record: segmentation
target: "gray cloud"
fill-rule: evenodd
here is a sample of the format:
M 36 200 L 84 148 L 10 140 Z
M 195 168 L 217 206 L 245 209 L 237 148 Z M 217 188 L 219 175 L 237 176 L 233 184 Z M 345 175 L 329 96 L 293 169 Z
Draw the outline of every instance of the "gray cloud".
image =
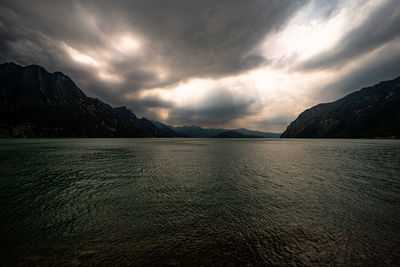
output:
M 224 88 L 215 88 L 212 92 L 201 99 L 202 104 L 198 106 L 187 106 L 184 108 L 177 108 L 173 110 L 169 117 L 168 122 L 176 124 L 185 124 L 205 126 L 216 126 L 226 124 L 233 120 L 250 114 L 256 111 L 259 107 L 255 106 L 256 99 L 250 96 L 246 97 L 238 97 L 228 90 Z
M 341 67 L 355 58 L 364 54 L 370 52 L 395 39 L 400 37 L 400 13 L 399 2 L 396 0 L 390 0 L 371 14 L 363 24 L 346 34 L 335 48 L 329 51 L 325 51 L 305 63 L 301 68 L 306 70 L 315 69 Z
M 94 49 L 105 46 L 103 37 L 115 31 L 130 30 L 137 32 L 148 40 L 144 53 L 146 60 L 159 60 L 180 75 L 180 79 L 193 76 L 213 76 L 233 73 L 255 67 L 263 61 L 261 55 L 248 55 L 249 52 L 269 31 L 280 28 L 287 18 L 303 1 L 167 1 L 111 1 L 84 2 L 36 1 L 28 6 L 25 1 L 13 1 L 1 6 L 7 6 L 2 23 L 11 27 L 1 35 L 18 41 L 29 39 L 36 48 L 41 47 L 44 41 L 43 36 L 53 39 L 62 40 L 80 49 L 89 48 Z M 154 53 L 162 58 L 152 58 Z
M 324 20 L 328 19 L 337 13 L 342 3 L 346 1 L 347 0 L 314 0 L 314 6 L 313 4 L 314 9 L 312 13 L 314 19 L 324 19 Z
M 69 76 L 89 95 L 100 99 L 114 106 L 126 105 L 139 115 L 151 118 L 161 118 L 156 109 L 169 109 L 168 121 L 177 124 L 199 124 L 203 126 L 217 126 L 261 111 L 256 96 L 239 98 L 228 88 L 217 88 L 203 99 L 203 103 L 196 106 L 183 107 L 159 97 L 152 97 L 132 99 L 132 95 L 154 88 L 162 88 L 166 90 L 195 78 L 205 78 L 212 79 L 241 74 L 258 67 L 270 64 L 268 56 L 255 49 L 268 34 L 281 31 L 286 24 L 306 3 L 314 2 L 309 18 L 323 21 L 333 17 L 347 1 L 341 0 L 328 1 L 324 0 L 257 0 L 243 1 L 239 0 L 203 1 L 174 0 L 90 1 L 27 1 L 18 0 L 10 1 L 0 0 L 0 62 L 13 61 L 22 65 L 37 64 L 52 72 L 61 71 Z M 307 71 L 341 67 L 365 54 L 391 44 L 390 48 L 378 54 L 367 64 L 358 67 L 353 75 L 343 76 L 322 91 L 326 95 L 317 97 L 323 99 L 329 96 L 340 96 L 365 84 L 394 76 L 399 67 L 398 63 L 399 47 L 395 45 L 400 37 L 400 10 L 395 0 L 389 0 L 385 5 L 380 7 L 361 25 L 352 31 L 332 50 L 319 55 L 304 64 L 300 70 Z M 109 83 L 99 78 L 99 69 L 95 66 L 74 61 L 62 45 L 64 44 L 103 63 L 103 71 L 122 78 L 120 83 Z M 136 52 L 115 52 L 118 34 L 130 33 L 141 44 Z M 282 125 L 288 123 L 288 117 L 283 115 L 253 123 L 261 125 Z M 240 90 L 252 90 L 244 87 Z
M 163 87 L 195 77 L 216 77 L 238 73 L 254 68 L 267 62 L 261 55 L 249 52 L 270 32 L 277 30 L 284 26 L 286 20 L 306 1 L 302 0 L 294 1 L 290 0 L 278 1 L 273 0 L 235 1 L 189 1 L 166 0 L 162 1 L 29 1 L 0 1 L 0 61 L 13 61 L 25 65 L 34 63 L 45 67 L 50 71 L 61 71 L 71 76 L 85 92 L 116 105 L 128 102 L 124 97 L 125 93 L 157 87 Z M 89 66 L 83 66 L 71 60 L 60 45 L 61 40 L 79 51 L 99 52 L 110 47 L 110 39 L 117 32 L 132 32 L 139 36 L 143 44 L 137 56 L 107 58 L 108 70 L 125 78 L 122 84 L 107 85 L 100 81 L 96 75 L 96 71 Z M 146 115 L 146 107 L 150 108 L 156 104 L 152 102 L 147 102 L 130 104 L 134 111 Z M 167 79 L 160 79 L 153 69 L 159 66 L 169 71 Z
M 334 100 L 347 94 L 365 87 L 373 85 L 384 80 L 394 79 L 400 75 L 400 48 L 394 43 L 388 45 L 374 57 L 362 63 L 363 64 L 350 73 L 340 77 L 340 79 L 321 89 L 320 95 L 316 98 L 330 100 Z

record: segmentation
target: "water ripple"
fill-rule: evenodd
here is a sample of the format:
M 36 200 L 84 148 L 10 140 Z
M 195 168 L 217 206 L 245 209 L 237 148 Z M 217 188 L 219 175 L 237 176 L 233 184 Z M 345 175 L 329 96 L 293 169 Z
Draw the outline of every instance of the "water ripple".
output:
M 0 228 L 4 245 L 0 247 L 1 264 L 10 266 L 19 265 L 208 265 L 222 266 L 231 265 L 388 265 L 397 265 L 400 255 L 400 142 L 393 140 L 282 140 L 262 139 L 240 140 L 188 139 L 28 139 L 24 140 L 0 140 L 0 217 Z

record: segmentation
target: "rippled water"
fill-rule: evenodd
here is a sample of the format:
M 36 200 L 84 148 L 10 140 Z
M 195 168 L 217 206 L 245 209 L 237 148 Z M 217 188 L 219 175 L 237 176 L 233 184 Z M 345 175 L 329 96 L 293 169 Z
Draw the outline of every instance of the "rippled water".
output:
M 400 142 L 395 140 L 321 140 L 239 139 L 41 139 L 13 140 L 2 139 L 0 143 L 0 195 L 1 265 L 81 265 L 96 264 L 127 265 L 264 265 L 268 264 L 285 265 L 290 264 L 307 265 L 336 264 L 359 265 L 399 265 L 400 253 Z

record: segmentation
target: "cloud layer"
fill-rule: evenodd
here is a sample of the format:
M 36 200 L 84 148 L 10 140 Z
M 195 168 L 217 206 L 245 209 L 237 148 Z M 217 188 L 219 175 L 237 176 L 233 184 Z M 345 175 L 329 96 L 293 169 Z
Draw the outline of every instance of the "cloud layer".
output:
M 376 1 L 308 1 L 304 0 L 294 1 L 257 0 L 247 1 L 153 1 L 29 1 L 0 1 L 0 62 L 13 61 L 24 65 L 38 64 L 52 71 L 61 71 L 70 76 L 87 94 L 101 99 L 114 105 L 126 105 L 139 115 L 177 125 L 194 124 L 203 126 L 246 127 L 263 130 L 282 131 L 302 110 L 320 102 L 334 99 L 363 86 L 400 75 L 399 63 L 400 55 L 400 9 L 396 0 Z

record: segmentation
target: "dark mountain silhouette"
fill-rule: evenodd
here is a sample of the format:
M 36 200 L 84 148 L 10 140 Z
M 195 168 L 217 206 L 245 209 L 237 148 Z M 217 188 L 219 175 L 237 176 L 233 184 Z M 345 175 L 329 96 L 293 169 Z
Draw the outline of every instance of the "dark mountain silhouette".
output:
M 152 121 L 153 124 L 159 129 L 165 133 L 169 137 L 187 137 L 187 136 L 172 129 L 171 126 L 169 126 L 158 121 Z
M 296 120 L 291 123 L 281 137 L 286 137 L 305 138 L 309 137 L 320 138 L 400 138 L 400 76 L 396 79 L 382 82 L 373 86 L 365 88 L 350 94 L 334 102 L 317 105 L 301 113 Z
M 249 130 L 245 128 L 242 128 L 238 129 L 233 130 L 235 131 L 245 135 L 250 136 L 260 137 L 267 138 L 279 138 L 281 134 L 282 133 L 279 133 L 263 132 L 257 131 Z
M 196 138 L 211 138 L 222 132 L 226 131 L 226 129 L 205 128 L 204 128 L 197 126 L 181 126 L 177 127 L 169 126 L 171 128 L 175 131 L 185 135 L 189 137 Z
M 237 132 L 238 131 L 228 130 L 230 131 L 225 131 L 214 136 L 214 138 L 256 138 L 260 136 L 247 135 Z
M 25 67 L 12 63 L 0 64 L 0 137 L 7 137 L 161 137 L 167 135 L 145 118 L 139 119 L 130 110 L 125 107 L 114 108 L 97 99 L 88 97 L 81 91 L 69 77 L 60 72 L 50 73 L 40 66 L 32 65 Z
M 188 137 L 197 138 L 212 138 L 224 132 L 229 131 L 234 131 L 238 133 L 240 133 L 247 136 L 262 137 L 267 138 L 279 138 L 280 134 L 276 133 L 272 133 L 256 131 L 249 130 L 244 128 L 229 130 L 230 129 L 208 128 L 204 128 L 197 126 L 185 126 L 175 127 L 167 125 L 170 128 L 176 132 L 183 134 Z

